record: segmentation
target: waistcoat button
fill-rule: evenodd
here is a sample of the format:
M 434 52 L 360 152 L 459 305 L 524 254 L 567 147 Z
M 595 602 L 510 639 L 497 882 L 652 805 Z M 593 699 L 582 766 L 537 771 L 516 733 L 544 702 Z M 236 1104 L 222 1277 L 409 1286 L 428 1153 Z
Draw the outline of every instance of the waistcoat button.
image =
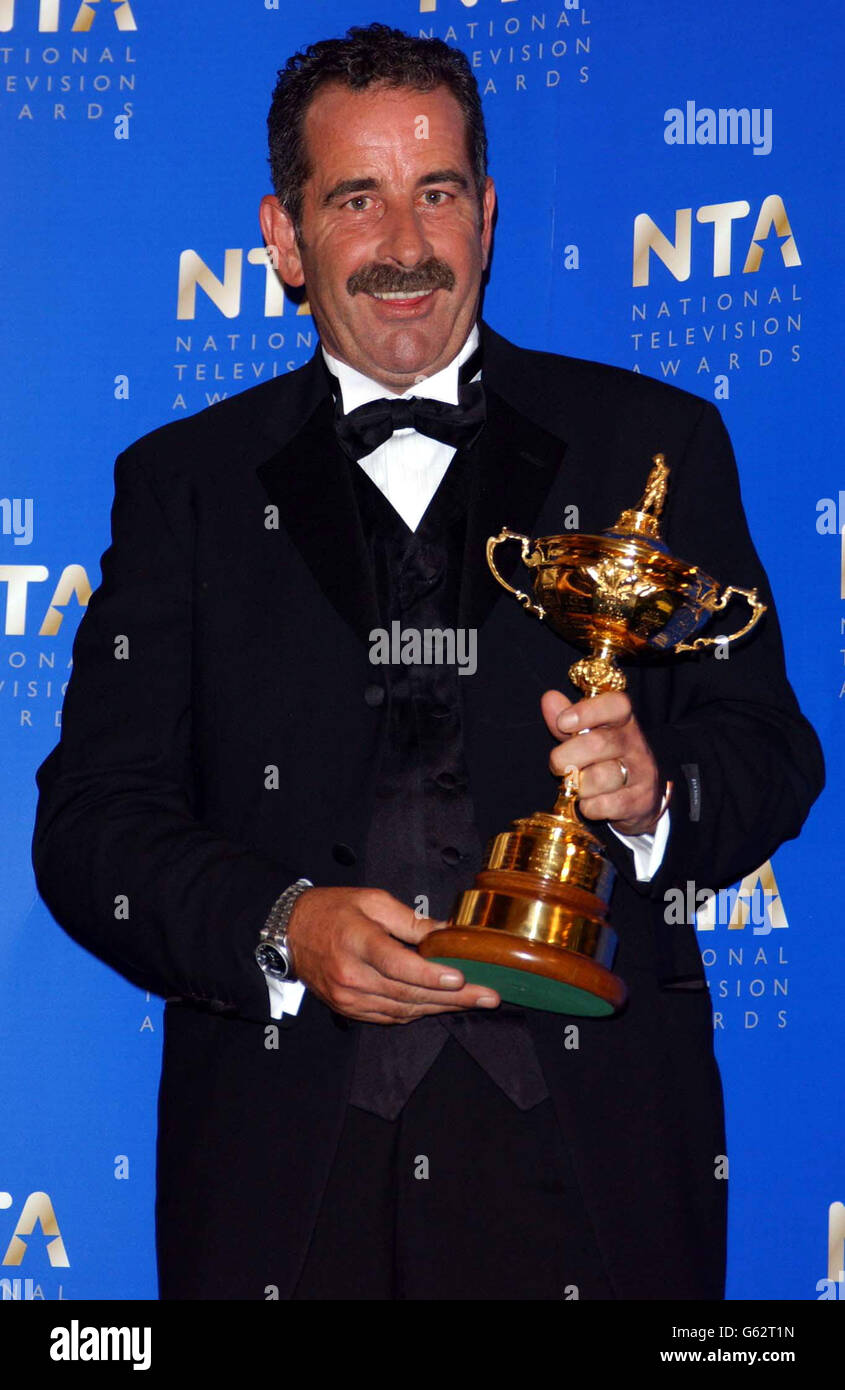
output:
M 383 686 L 375 683 L 366 686 L 364 692 L 364 699 L 366 704 L 371 708 L 377 708 L 383 704 L 385 697 L 385 690 Z

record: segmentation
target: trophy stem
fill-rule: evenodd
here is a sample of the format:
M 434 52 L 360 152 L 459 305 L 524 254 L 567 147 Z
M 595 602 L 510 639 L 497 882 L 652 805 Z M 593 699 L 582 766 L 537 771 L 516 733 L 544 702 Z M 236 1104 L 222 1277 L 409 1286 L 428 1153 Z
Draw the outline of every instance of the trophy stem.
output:
M 588 656 L 577 661 L 569 668 L 568 675 L 570 680 L 586 697 L 591 698 L 610 690 L 624 690 L 628 684 L 624 673 L 616 664 L 616 649 L 610 641 L 598 640 Z
M 572 774 L 568 773 L 562 780 L 561 788 L 553 809 L 553 814 L 572 825 L 581 825 L 576 813 L 576 806 L 578 794 L 578 778 L 572 785 Z
M 624 673 L 616 666 L 614 649 L 611 643 L 599 640 L 594 646 L 589 656 L 574 663 L 568 673 L 571 682 L 588 698 L 593 698 L 607 690 L 624 689 L 627 683 Z M 576 805 L 580 788 L 580 777 L 578 768 L 571 767 L 566 770 L 554 808 L 554 815 L 564 818 L 569 823 L 581 828 L 582 823 L 577 816 Z

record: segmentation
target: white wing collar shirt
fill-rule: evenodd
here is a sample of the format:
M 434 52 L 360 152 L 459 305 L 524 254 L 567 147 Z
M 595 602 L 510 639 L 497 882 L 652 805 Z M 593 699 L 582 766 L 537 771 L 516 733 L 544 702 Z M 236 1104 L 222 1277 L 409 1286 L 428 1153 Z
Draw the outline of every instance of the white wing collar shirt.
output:
M 359 465 L 376 485 L 412 531 L 416 530 L 455 453 L 455 448 L 409 428 L 396 430 L 387 441 L 359 461 Z M 400 396 L 335 358 L 322 348 L 323 355 L 330 372 L 338 379 L 344 415 L 376 399 L 424 397 L 458 405 L 458 376 L 460 368 L 478 347 L 479 331 L 475 324 L 459 354 L 445 368 L 413 385 Z M 480 372 L 472 379 L 479 380 Z

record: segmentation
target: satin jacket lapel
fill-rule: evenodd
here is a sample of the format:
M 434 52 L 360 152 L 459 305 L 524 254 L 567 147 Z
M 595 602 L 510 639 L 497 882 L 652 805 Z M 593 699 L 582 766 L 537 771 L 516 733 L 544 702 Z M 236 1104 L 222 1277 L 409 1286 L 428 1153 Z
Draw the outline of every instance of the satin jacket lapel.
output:
M 300 427 L 274 455 L 259 466 L 257 472 L 271 501 L 277 505 L 281 522 L 327 599 L 365 643 L 380 621 L 369 555 L 366 546 L 346 458 L 338 445 L 333 423 L 333 400 L 327 388 Z M 315 365 L 316 382 L 320 382 L 321 363 Z
M 509 404 L 495 389 L 496 373 L 488 369 L 486 354 L 483 378 L 487 405 L 487 422 L 479 440 L 480 459 L 470 500 L 460 608 L 461 626 L 480 627 L 497 597 L 504 592 L 489 571 L 485 553 L 487 539 L 505 527 L 530 536 L 538 513 L 560 469 L 565 449 L 564 441 L 539 426 Z M 518 546 L 514 544 L 498 553 L 502 574 L 513 582 L 514 573 L 521 568 Z M 526 572 L 522 570 L 523 582 L 516 581 L 518 587 L 525 587 Z

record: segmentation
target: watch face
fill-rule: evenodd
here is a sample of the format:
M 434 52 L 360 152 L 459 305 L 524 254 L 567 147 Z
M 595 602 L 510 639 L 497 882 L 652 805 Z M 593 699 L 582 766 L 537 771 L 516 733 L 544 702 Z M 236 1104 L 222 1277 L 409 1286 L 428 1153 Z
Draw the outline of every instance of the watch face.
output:
M 278 949 L 266 943 L 259 946 L 256 950 L 256 958 L 262 970 L 266 973 L 281 979 L 288 978 L 288 962 Z

